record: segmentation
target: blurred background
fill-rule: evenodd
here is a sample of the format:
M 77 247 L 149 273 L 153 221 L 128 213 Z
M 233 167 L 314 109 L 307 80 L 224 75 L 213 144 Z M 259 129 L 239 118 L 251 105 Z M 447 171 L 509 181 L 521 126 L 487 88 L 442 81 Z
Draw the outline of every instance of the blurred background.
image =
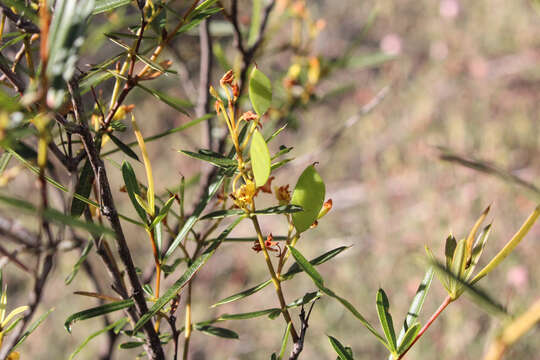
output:
M 328 286 L 352 303 L 376 325 L 375 297 L 379 286 L 387 292 L 396 326 L 401 325 L 417 286 L 425 273 L 424 248 L 426 244 L 442 259 L 445 236 L 452 232 L 458 239 L 465 237 L 485 206 L 493 205 L 487 221 L 494 222 L 483 263 L 506 243 L 539 202 L 536 194 L 506 181 L 440 158 L 439 146 L 470 159 L 481 159 L 536 185 L 540 169 L 540 14 L 530 1 L 388 0 L 366 1 L 279 1 L 272 15 L 264 48 L 254 59 L 274 84 L 274 108 L 263 126 L 268 133 L 287 122 L 289 126 L 270 145 L 274 152 L 282 145 L 295 147 L 290 154 L 297 159 L 278 171 L 273 184 L 293 187 L 304 166 L 315 161 L 327 187 L 327 197 L 333 199 L 334 209 L 301 239 L 297 246 L 309 259 L 344 244 L 353 247 L 319 268 Z M 251 297 L 215 308 L 208 307 L 216 301 L 268 279 L 262 255 L 251 251 L 251 244 L 227 243 L 199 274 L 193 289 L 195 322 L 222 314 L 254 311 L 279 304 L 271 286 Z M 71 336 L 61 326 L 69 314 L 96 305 L 96 300 L 71 294 L 76 290 L 94 291 L 83 271 L 68 288 L 63 283 L 77 257 L 67 252 L 55 265 L 40 313 L 53 306 L 57 308 L 21 349 L 22 358 L 63 359 L 103 323 L 99 318 L 75 325 Z M 479 359 L 501 324 L 464 297 L 449 307 L 408 355 L 409 359 Z M 336 356 L 326 338 L 328 333 L 352 348 L 357 359 L 386 359 L 386 350 L 335 301 L 324 297 L 314 306 L 302 359 L 332 359 Z M 536 257 L 540 252 L 540 226 L 536 225 L 515 252 L 496 270 L 479 284 L 517 315 L 539 296 L 540 273 Z M 241 340 L 225 340 L 194 332 L 190 359 L 265 359 L 280 346 L 284 321 L 265 318 L 218 324 L 238 332 Z M 178 185 L 181 174 L 193 185 L 185 189 L 192 205 L 197 199 L 197 177 L 203 169 L 201 163 L 176 152 L 181 149 L 195 150 L 205 134 L 203 127 L 198 126 L 147 145 L 152 158 L 157 188 L 162 193 Z M 160 90 L 196 102 L 199 44 L 197 29 L 177 39 L 173 47 L 162 58 L 172 60 L 179 75 L 158 80 Z M 94 18 L 93 31 L 85 46 L 80 64 L 97 63 L 119 50 L 101 35 L 138 22 L 133 8 Z M 145 137 L 185 123 L 190 119 L 140 92 L 133 92 L 126 102 L 135 104 L 134 113 Z M 216 57 L 211 80 L 215 87 L 223 73 L 239 61 L 233 45 L 232 28 L 220 13 L 210 23 Z M 539 328 L 524 336 L 507 354 L 507 358 L 540 359 Z M 129 243 L 136 253 L 136 261 L 144 269 L 153 262 L 148 241 L 139 229 L 125 223 Z M 29 280 L 10 265 L 4 267 L 12 305 L 25 303 Z M 307 276 L 298 276 L 283 285 L 289 302 L 316 288 Z M 435 278 L 420 319 L 423 323 L 447 295 Z M 4 190 L 28 198 L 35 187 L 33 177 L 21 175 Z M 286 230 L 280 218 L 265 217 L 262 230 L 282 235 Z M 95 359 L 104 337 L 97 337 L 77 358 Z M 240 1 L 241 26 L 249 27 L 252 1 Z M 121 212 L 134 214 L 126 194 L 116 193 Z M 121 173 L 109 162 L 113 188 L 122 187 Z M 116 350 L 115 359 L 134 358 L 136 350 Z M 96 255 L 92 254 L 88 260 L 108 279 Z M 252 234 L 249 225 L 235 230 L 236 237 Z M 110 81 L 99 89 L 108 95 L 113 85 Z M 142 164 L 135 164 L 140 179 L 145 178 Z M 127 142 L 135 140 L 131 130 L 122 135 Z M 120 163 L 124 156 L 117 153 L 110 159 Z M 177 321 L 184 321 L 181 304 Z M 29 217 L 21 220 L 32 225 Z

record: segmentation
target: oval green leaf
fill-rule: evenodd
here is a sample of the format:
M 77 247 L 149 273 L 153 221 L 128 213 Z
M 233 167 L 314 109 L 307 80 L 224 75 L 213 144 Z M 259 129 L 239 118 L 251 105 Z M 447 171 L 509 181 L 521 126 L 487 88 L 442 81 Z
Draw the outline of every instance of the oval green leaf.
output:
M 259 116 L 264 115 L 270 106 L 272 98 L 272 88 L 271 83 L 267 76 L 256 67 L 254 67 L 250 75 L 249 84 L 249 97 L 254 109 Z
M 259 131 L 255 130 L 253 134 L 251 144 L 250 151 L 250 155 L 252 164 L 252 168 L 255 180 L 256 187 L 260 187 L 265 185 L 267 181 L 270 174 L 271 168 L 271 158 L 269 150 L 267 145 L 263 137 Z
M 324 202 L 325 192 L 325 184 L 313 165 L 309 165 L 304 171 L 299 178 L 293 193 L 291 203 L 302 207 L 303 211 L 292 214 L 293 223 L 296 229 L 299 233 L 306 231 L 315 222 Z

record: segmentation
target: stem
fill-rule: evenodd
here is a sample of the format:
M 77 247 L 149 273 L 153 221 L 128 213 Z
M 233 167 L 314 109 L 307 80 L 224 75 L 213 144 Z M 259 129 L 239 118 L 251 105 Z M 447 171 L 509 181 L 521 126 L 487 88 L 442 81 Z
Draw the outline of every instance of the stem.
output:
M 444 310 L 454 299 L 452 299 L 449 294 L 440 306 L 431 317 L 416 336 L 412 343 L 409 346 L 398 358 L 397 360 L 401 360 L 410 349 L 415 344 L 431 325 L 438 317 Z
M 187 292 L 187 296 L 185 312 L 185 338 L 183 356 L 183 360 L 188 360 L 189 345 L 192 331 L 191 314 L 191 302 L 192 284 L 191 280 L 188 284 Z
M 160 264 L 159 253 L 156 244 L 154 234 L 155 233 L 151 230 L 147 230 L 147 232 L 149 236 L 151 241 L 154 258 L 155 261 L 156 273 L 155 297 L 159 299 L 160 293 L 161 267 Z M 158 317 L 155 324 L 155 332 L 159 332 L 160 317 Z
M 270 257 L 266 248 L 264 240 L 258 220 L 256 216 L 252 216 L 251 219 L 255 228 L 258 238 L 260 244 L 265 258 L 266 263 L 280 303 L 281 311 L 285 320 L 287 324 L 291 323 L 291 334 L 294 344 L 298 341 L 299 337 L 297 332 L 291 319 L 290 315 L 288 311 L 281 287 L 281 282 L 277 276 L 271 261 Z

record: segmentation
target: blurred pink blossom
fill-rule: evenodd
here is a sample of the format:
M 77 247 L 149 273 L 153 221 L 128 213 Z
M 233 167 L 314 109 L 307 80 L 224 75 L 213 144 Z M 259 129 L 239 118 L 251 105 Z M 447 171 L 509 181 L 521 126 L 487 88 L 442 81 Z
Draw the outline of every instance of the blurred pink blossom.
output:
M 380 47 L 383 52 L 389 55 L 398 55 L 401 53 L 402 49 L 402 41 L 400 37 L 396 34 L 392 33 L 393 34 L 388 34 L 384 36 L 380 43 Z
M 525 267 L 521 265 L 517 265 L 509 269 L 507 276 L 507 283 L 511 286 L 515 288 L 520 291 L 525 290 L 528 284 L 528 271 Z
M 440 2 L 439 11 L 440 15 L 445 18 L 449 19 L 453 19 L 454 18 L 459 14 L 460 8 L 459 4 L 457 0 L 443 0 Z

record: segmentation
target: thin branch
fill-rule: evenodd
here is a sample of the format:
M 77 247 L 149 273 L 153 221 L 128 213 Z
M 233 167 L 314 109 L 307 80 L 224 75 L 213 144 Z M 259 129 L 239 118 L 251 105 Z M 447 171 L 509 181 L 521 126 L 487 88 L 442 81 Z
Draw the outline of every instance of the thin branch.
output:
M 8 61 L 7 60 L 4 56 L 0 54 L 0 71 L 2 71 L 9 82 L 20 95 L 21 95 L 25 92 L 26 88 L 26 86 L 23 80 L 7 66 Z
M 0 235 L 2 235 L 14 242 L 25 246 L 30 248 L 34 248 L 38 247 L 38 236 L 28 230 L 24 227 L 17 221 L 4 216 L 3 214 L 0 214 Z
M 14 23 L 16 27 L 28 33 L 40 33 L 40 29 L 34 24 L 30 20 L 26 19 L 22 16 L 16 14 L 11 10 L 9 6 L 4 4 L 0 3 L 0 14 L 4 15 Z

